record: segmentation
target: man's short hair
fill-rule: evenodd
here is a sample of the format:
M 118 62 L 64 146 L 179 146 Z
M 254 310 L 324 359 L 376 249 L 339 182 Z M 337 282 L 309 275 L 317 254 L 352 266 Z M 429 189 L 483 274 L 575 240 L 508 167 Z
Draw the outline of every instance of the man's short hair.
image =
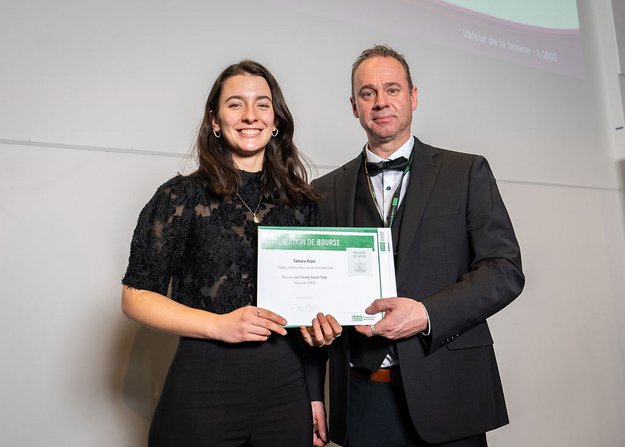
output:
M 409 67 L 404 56 L 388 46 L 384 45 L 377 45 L 364 50 L 352 65 L 351 81 L 352 93 L 352 97 L 354 94 L 354 76 L 357 69 L 365 60 L 375 57 L 391 57 L 398 61 L 402 66 L 405 72 L 410 90 L 412 90 L 413 86 Z

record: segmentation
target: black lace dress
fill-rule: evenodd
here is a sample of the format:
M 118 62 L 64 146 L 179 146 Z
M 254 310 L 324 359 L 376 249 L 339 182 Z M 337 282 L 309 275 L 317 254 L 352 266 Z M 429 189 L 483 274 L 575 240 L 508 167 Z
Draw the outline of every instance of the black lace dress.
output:
M 312 429 L 310 399 L 304 374 L 303 353 L 306 349 L 297 330 L 290 330 L 287 336 L 272 335 L 267 342 L 228 343 L 182 337 L 172 363 L 151 425 L 149 442 L 151 446 L 276 445 L 311 445 Z M 237 196 L 232 199 L 220 199 L 209 194 L 204 174 L 197 173 L 187 176 L 178 176 L 163 184 L 141 212 L 133 237 L 128 268 L 122 282 L 129 287 L 157 292 L 188 306 L 220 314 L 227 313 L 243 306 L 256 304 L 256 261 L 257 229 L 252 214 Z M 260 199 L 260 173 L 242 173 L 241 197 L 253 210 L 260 201 L 257 214 L 261 225 L 282 226 L 315 226 L 318 222 L 317 205 L 312 201 L 293 206 L 276 205 L 266 198 Z

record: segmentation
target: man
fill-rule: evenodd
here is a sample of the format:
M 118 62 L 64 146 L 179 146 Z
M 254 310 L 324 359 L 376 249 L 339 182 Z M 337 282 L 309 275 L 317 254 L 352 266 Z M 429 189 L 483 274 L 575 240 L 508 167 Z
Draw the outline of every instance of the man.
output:
M 486 319 L 503 308 L 519 295 L 524 285 L 519 249 L 512 226 L 487 162 L 483 157 L 444 150 L 424 144 L 411 134 L 412 113 L 417 107 L 417 90 L 411 80 L 409 68 L 403 56 L 386 46 L 376 46 L 363 52 L 353 65 L 351 102 L 354 116 L 358 118 L 367 135 L 367 143 L 362 153 L 340 168 L 314 181 L 314 185 L 324 196 L 320 209 L 322 226 L 390 226 L 393 236 L 398 297 L 376 299 L 367 309 L 367 313 L 385 312 L 384 318 L 375 325 L 350 328 L 330 346 L 330 439 L 339 444 L 357 447 L 374 446 L 486 446 L 485 432 L 506 424 L 508 419 L 491 337 Z

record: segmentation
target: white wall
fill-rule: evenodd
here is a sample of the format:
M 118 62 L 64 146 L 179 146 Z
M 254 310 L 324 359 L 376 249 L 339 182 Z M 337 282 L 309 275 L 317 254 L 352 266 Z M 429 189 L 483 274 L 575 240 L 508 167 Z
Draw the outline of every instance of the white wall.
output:
M 176 340 L 126 321 L 119 310 L 119 282 L 125 269 L 131 233 L 140 209 L 160 183 L 190 166 L 187 158 L 212 80 L 227 65 L 249 56 L 267 65 L 279 80 L 296 119 L 298 143 L 322 173 L 351 158 L 364 142 L 363 134 L 348 104 L 350 64 L 364 47 L 386 42 L 406 54 L 421 93 L 414 129 L 422 141 L 489 157 L 522 245 L 528 287 L 520 298 L 491 320 L 512 423 L 488 435 L 492 446 L 625 446 L 625 379 L 624 288 L 625 254 L 622 175 L 625 171 L 622 123 L 623 113 L 612 8 L 618 0 L 579 0 L 586 68 L 585 79 L 571 78 L 429 42 L 409 29 L 410 18 L 397 12 L 409 2 L 379 3 L 368 1 L 337 4 L 324 0 L 302 6 L 279 0 L 224 2 L 106 1 L 0 2 L 0 55 L 0 282 L 3 286 L 5 309 L 1 316 L 4 379 L 0 385 L 0 445 L 144 446 L 147 426 Z M 363 26 L 359 18 L 368 10 L 369 17 L 403 17 L 406 27 Z

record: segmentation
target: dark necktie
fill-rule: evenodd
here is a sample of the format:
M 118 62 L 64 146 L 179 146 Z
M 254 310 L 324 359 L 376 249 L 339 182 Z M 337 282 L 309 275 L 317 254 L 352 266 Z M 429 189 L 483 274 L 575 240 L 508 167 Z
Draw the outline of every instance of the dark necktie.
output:
M 406 168 L 408 164 L 408 160 L 403 156 L 388 161 L 374 162 L 367 162 L 366 165 L 367 171 L 370 176 L 374 176 L 382 172 L 389 170 L 402 171 Z

